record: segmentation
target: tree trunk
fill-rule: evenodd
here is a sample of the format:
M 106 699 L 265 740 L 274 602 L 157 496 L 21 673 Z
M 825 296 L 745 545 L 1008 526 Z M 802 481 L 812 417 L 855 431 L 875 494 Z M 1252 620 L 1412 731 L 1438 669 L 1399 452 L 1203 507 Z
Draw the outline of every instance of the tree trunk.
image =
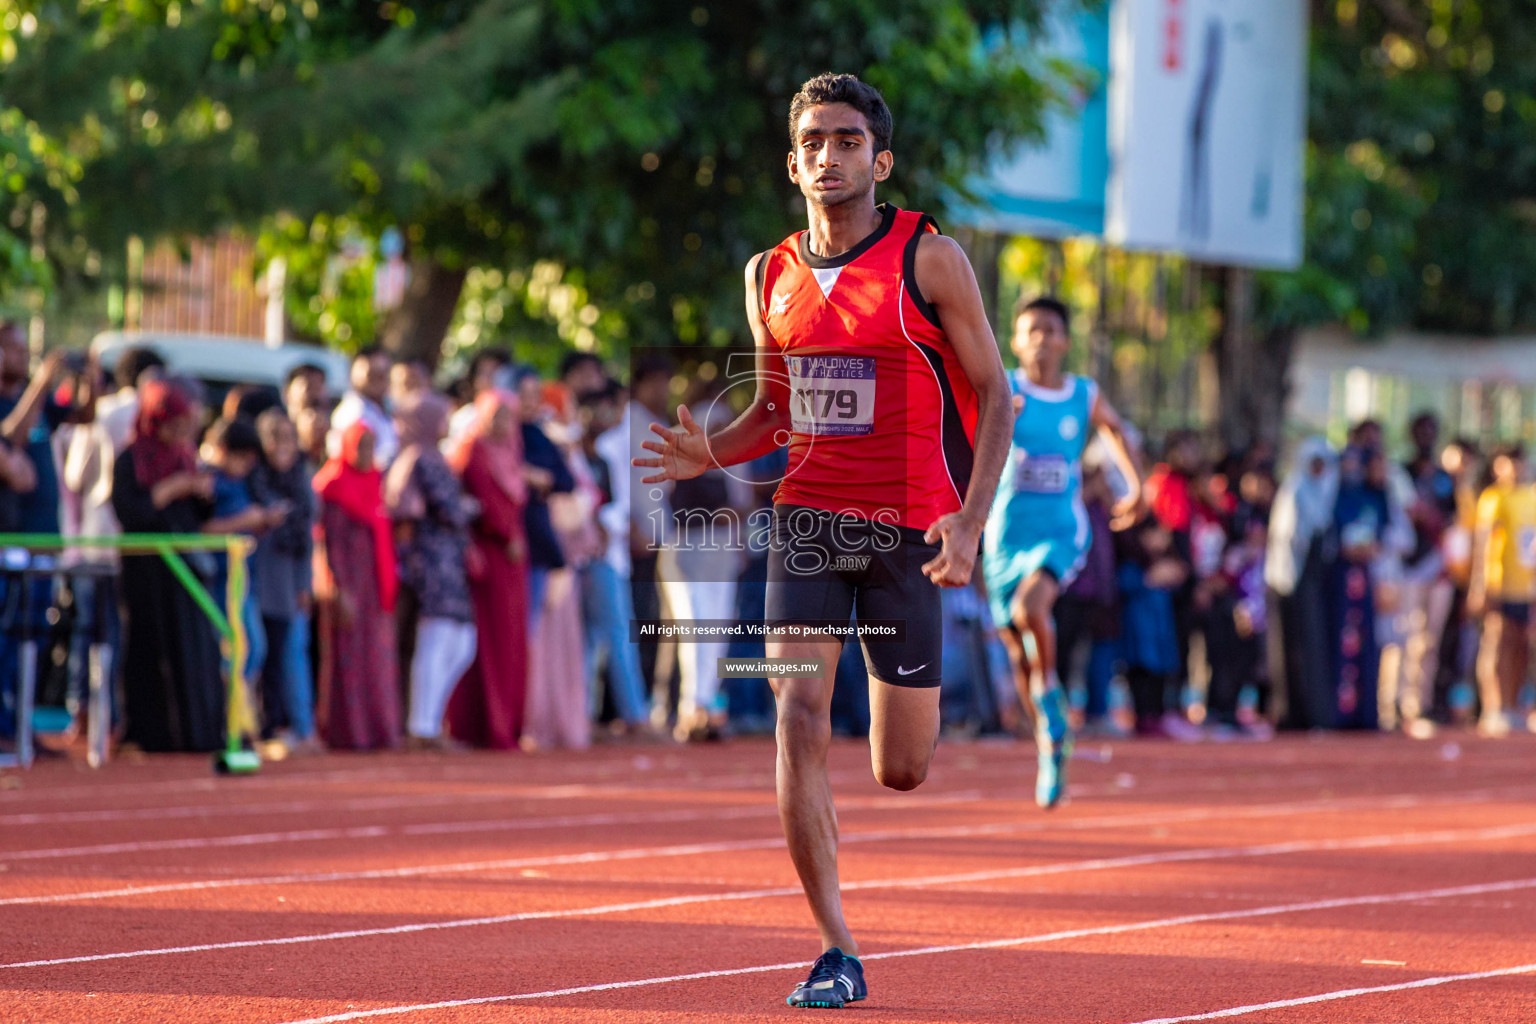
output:
M 1288 328 L 1259 329 L 1253 321 L 1254 287 L 1252 270 L 1231 267 L 1221 270 L 1222 326 L 1213 343 L 1218 379 L 1217 430 L 1226 449 L 1240 452 L 1260 441 L 1279 446 L 1281 439 L 1288 390 L 1287 372 L 1294 345 L 1294 331 Z
M 381 345 L 397 359 L 419 360 L 435 371 L 441 357 L 442 343 L 455 314 L 466 276 L 465 268 L 448 268 L 430 259 L 412 261 L 410 278 L 399 306 L 390 311 L 381 332 Z

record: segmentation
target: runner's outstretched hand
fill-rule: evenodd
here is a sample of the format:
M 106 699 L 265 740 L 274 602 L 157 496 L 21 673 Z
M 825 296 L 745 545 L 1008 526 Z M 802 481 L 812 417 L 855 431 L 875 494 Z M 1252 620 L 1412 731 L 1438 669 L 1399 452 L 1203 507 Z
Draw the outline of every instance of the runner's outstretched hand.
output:
M 647 440 L 641 445 L 645 449 L 658 454 L 658 458 L 636 458 L 631 461 L 634 467 L 660 469 L 659 473 L 643 478 L 641 482 L 647 484 L 689 479 L 700 475 L 711 466 L 711 458 L 705 433 L 695 422 L 686 406 L 678 406 L 679 427 L 668 428 L 656 423 L 651 424 L 651 431 L 658 436 Z
M 960 512 L 943 515 L 931 525 L 924 535 L 924 541 L 929 544 L 939 543 L 940 553 L 921 568 L 924 573 L 935 585 L 943 587 L 963 587 L 970 583 L 982 528 Z

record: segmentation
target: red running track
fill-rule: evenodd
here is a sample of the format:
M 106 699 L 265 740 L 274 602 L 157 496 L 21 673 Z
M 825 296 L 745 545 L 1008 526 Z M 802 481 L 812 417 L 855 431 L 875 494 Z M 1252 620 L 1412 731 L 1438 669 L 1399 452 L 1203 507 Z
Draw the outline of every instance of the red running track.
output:
M 339 756 L 267 766 L 255 778 L 212 778 L 203 758 L 154 758 L 93 773 L 68 763 L 46 763 L 0 787 L 0 1021 L 243 1022 L 375 1020 L 435 1024 L 481 1021 L 754 1021 L 797 1017 L 781 1001 L 818 949 L 774 816 L 771 744 L 753 739 L 709 747 L 619 747 L 550 756 Z M 884 792 L 871 780 L 864 745 L 843 742 L 833 752 L 849 920 L 863 945 L 872 998 L 849 1011 L 862 1020 L 1082 1022 L 1533 1022 L 1536 1011 L 1536 737 L 1487 742 L 1456 734 L 1423 744 L 1386 736 L 1291 737 L 1267 744 L 1091 746 L 1075 766 L 1072 804 L 1047 816 L 1032 806 L 1033 748 L 1010 743 L 942 744 L 930 781 L 911 795 Z

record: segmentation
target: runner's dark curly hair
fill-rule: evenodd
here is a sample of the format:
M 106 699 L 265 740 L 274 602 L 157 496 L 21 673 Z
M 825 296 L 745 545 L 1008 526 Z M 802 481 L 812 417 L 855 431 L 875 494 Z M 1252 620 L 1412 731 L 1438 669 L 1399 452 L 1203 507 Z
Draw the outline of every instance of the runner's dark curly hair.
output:
M 788 125 L 792 145 L 796 145 L 798 122 L 803 112 L 809 107 L 835 103 L 848 104 L 864 115 L 872 135 L 875 153 L 889 150 L 893 128 L 892 115 L 879 91 L 850 74 L 835 74 L 828 72 L 813 77 L 804 83 L 791 102 Z

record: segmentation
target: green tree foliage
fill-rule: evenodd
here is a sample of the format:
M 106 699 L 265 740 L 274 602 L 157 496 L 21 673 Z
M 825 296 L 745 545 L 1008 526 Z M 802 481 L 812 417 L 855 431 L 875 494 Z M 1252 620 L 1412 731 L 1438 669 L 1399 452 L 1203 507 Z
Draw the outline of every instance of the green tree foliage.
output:
M 33 239 L 45 225 L 43 217 L 47 202 L 68 203 L 78 199 L 76 185 L 81 173 L 80 163 L 20 110 L 0 98 L 0 317 L 10 318 L 34 311 L 54 283 L 51 264 L 39 253 Z M 19 43 L 26 43 L 37 30 L 37 18 L 13 4 L 0 3 L 0 69 L 14 59 Z
M 14 318 L 32 310 L 53 284 L 50 264 L 37 252 L 32 240 L 41 192 L 71 193 L 72 164 L 61 156 L 56 147 L 14 108 L 0 108 L 0 205 L 5 208 L 0 224 L 0 318 Z
M 825 69 L 853 70 L 883 90 L 895 113 L 896 172 L 886 197 L 933 210 L 993 153 L 1034 135 L 1049 95 L 1022 42 L 1049 0 L 449 0 L 414 3 L 258 0 L 80 2 L 38 6 L 39 28 L 5 73 L 10 100 L 79 153 L 85 165 L 79 200 L 61 222 L 107 253 L 130 233 L 152 237 L 236 224 L 269 225 L 268 249 L 322 267 L 340 241 L 337 232 L 310 230 L 317 217 L 342 218 L 366 234 L 399 224 L 409 240 L 414 268 L 457 297 L 471 266 L 501 271 L 497 291 L 521 281 L 516 305 L 569 341 L 586 328 L 595 343 L 716 342 L 743 336 L 739 272 L 748 257 L 794 229 L 799 204 L 785 178 L 787 102 L 802 80 Z M 569 317 L 526 290 L 552 273 L 598 312 Z M 422 350 L 440 341 L 445 320 L 431 337 L 406 338 L 401 347 Z M 505 329 L 481 320 L 476 336 L 496 339 Z M 309 295 L 297 295 L 299 317 L 314 315 Z
M 1277 326 L 1338 319 L 1362 334 L 1402 327 L 1456 332 L 1497 333 L 1536 328 L 1536 23 L 1529 0 L 1313 0 L 1307 185 L 1306 264 L 1298 273 L 1262 275 L 1261 314 Z

